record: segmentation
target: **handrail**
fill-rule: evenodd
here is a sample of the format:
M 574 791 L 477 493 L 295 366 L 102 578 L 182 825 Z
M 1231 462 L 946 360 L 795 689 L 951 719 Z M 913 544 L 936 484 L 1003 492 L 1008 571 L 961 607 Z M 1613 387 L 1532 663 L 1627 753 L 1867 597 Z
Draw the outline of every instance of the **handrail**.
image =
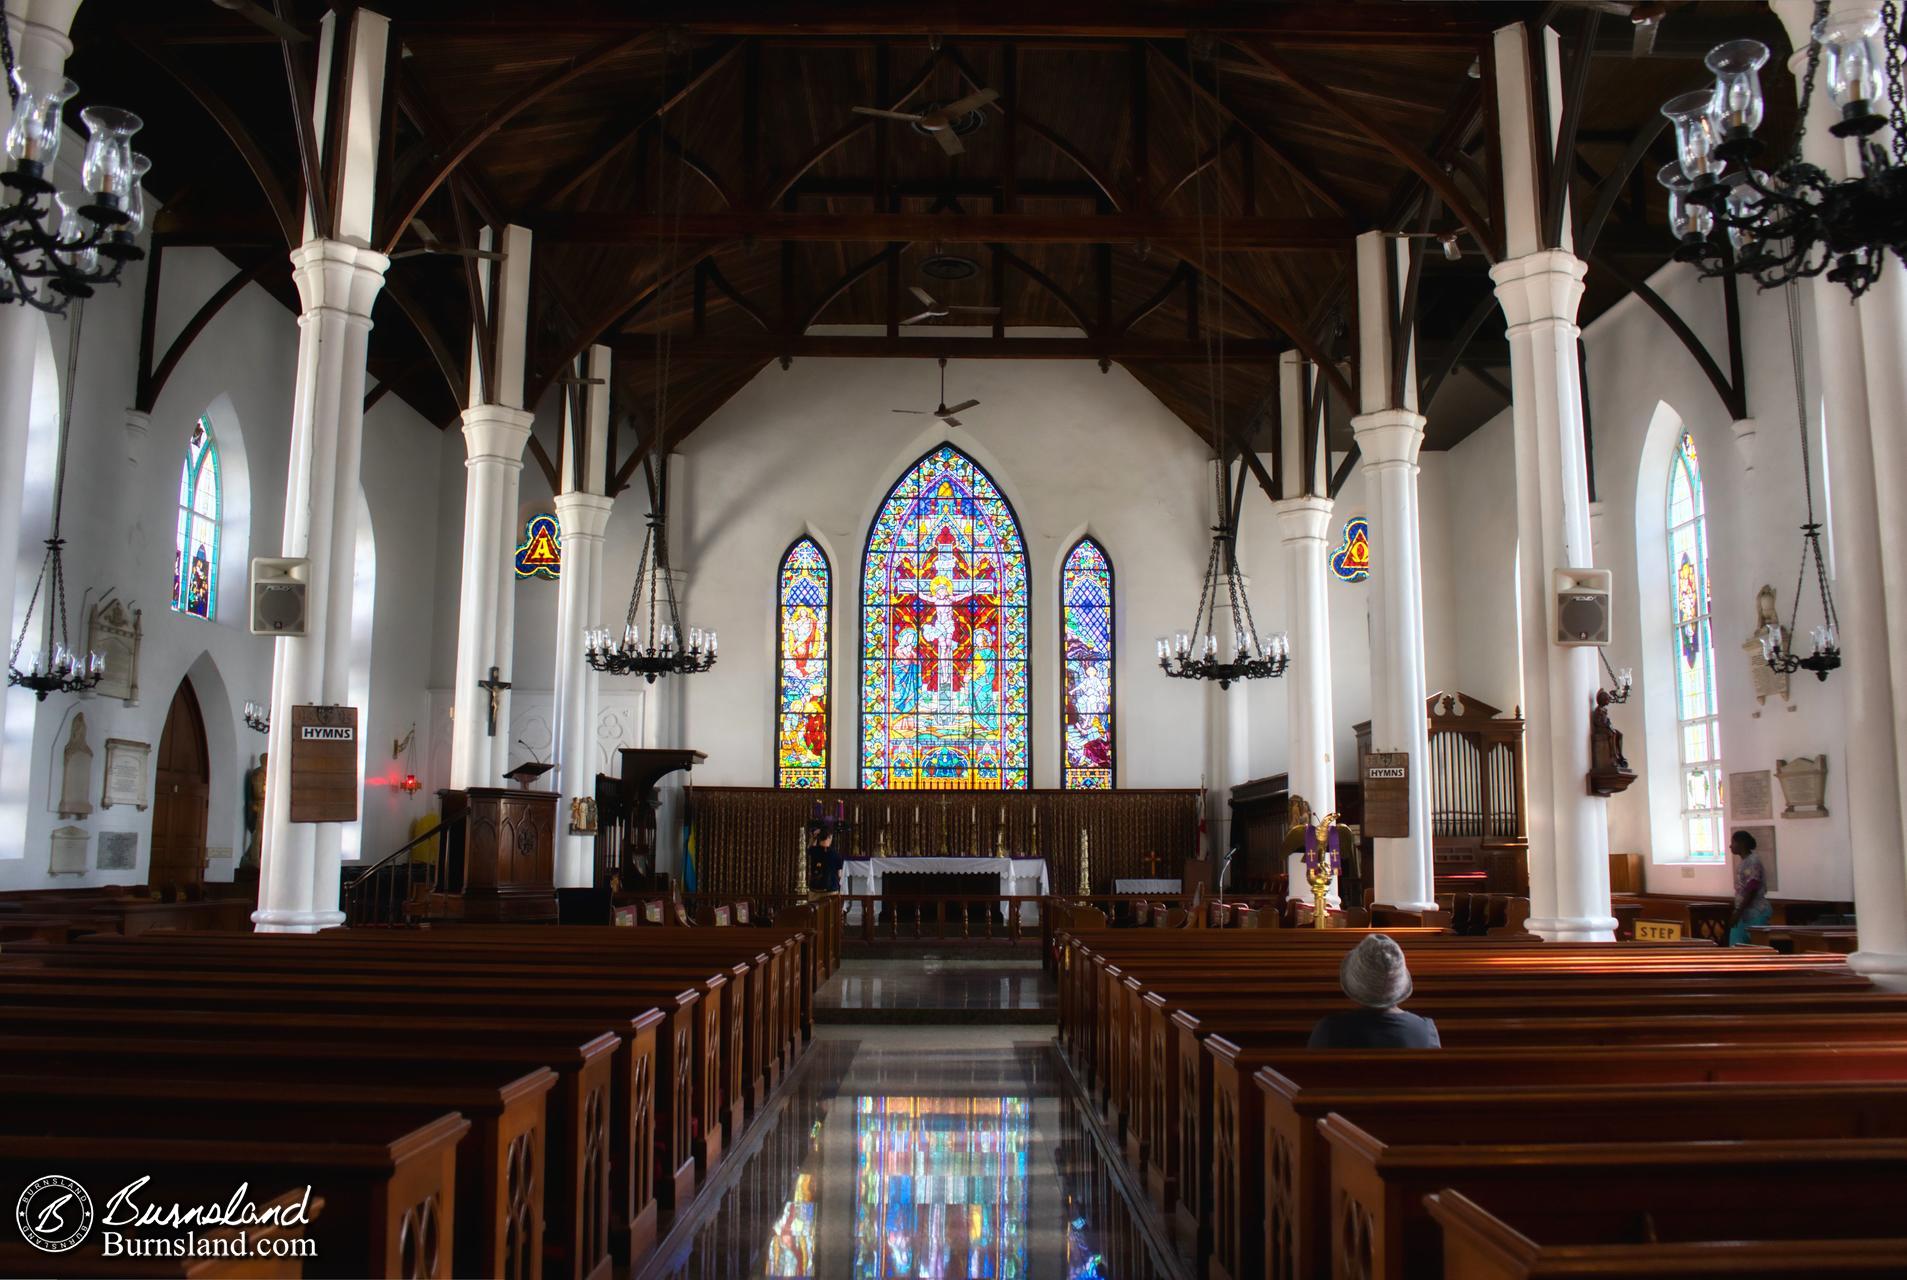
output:
M 428 865 L 430 872 L 427 888 L 436 890 L 448 849 L 446 833 L 455 828 L 467 828 L 470 814 L 467 809 L 453 817 L 443 819 L 376 862 L 362 869 L 352 881 L 343 887 L 342 900 L 347 926 L 403 923 L 403 905 L 409 898 L 416 879 L 407 869 L 418 866 L 413 851 L 433 839 L 440 839 L 438 856 Z
M 407 853 L 419 845 L 443 832 L 446 828 L 464 823 L 469 815 L 460 813 L 455 819 L 442 819 L 435 825 L 412 839 L 375 863 L 361 868 L 357 880 L 362 879 L 392 863 L 401 855 Z

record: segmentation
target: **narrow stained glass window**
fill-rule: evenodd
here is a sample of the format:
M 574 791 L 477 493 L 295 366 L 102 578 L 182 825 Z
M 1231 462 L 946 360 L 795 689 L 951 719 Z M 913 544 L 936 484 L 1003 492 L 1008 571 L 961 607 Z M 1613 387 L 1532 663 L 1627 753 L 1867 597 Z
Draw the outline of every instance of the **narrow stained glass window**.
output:
M 208 420 L 202 416 L 193 425 L 182 470 L 179 491 L 171 604 L 175 611 L 203 619 L 215 619 L 219 564 L 221 495 L 219 451 Z
M 1669 561 L 1672 595 L 1672 651 L 1682 784 L 1680 799 L 1686 839 L 1686 856 L 1689 861 L 1717 863 L 1723 860 L 1722 828 L 1723 802 L 1721 751 L 1715 682 L 1715 664 L 1710 627 L 1710 595 L 1704 497 L 1697 450 L 1691 435 L 1684 431 L 1674 453 L 1668 496 Z
M 1088 536 L 1074 545 L 1063 564 L 1061 589 L 1063 690 L 1062 695 L 1063 761 L 1062 786 L 1068 789 L 1111 789 L 1114 785 L 1114 694 L 1113 571 L 1104 549 Z
M 825 553 L 812 539 L 803 537 L 790 546 L 781 561 L 778 578 L 777 643 L 778 683 L 778 722 L 776 786 L 786 788 L 826 788 L 829 776 L 831 637 L 831 571 Z
M 865 789 L 1027 788 L 1030 784 L 1028 570 L 1020 528 L 1008 502 L 984 470 L 952 445 L 940 445 L 924 456 L 895 483 L 870 527 L 862 580 L 860 778 Z

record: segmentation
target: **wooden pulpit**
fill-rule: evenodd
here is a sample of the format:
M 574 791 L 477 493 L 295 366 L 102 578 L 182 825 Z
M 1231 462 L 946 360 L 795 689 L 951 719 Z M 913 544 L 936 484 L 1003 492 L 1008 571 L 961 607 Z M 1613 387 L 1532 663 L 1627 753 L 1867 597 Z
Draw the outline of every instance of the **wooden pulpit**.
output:
M 412 913 L 417 919 L 480 922 L 551 922 L 559 916 L 554 879 L 554 842 L 559 794 L 549 791 L 481 787 L 439 792 L 446 827 L 437 884 Z
M 688 771 L 708 757 L 700 750 L 676 748 L 621 748 L 619 752 L 620 777 L 599 774 L 596 781 L 598 824 L 595 843 L 595 888 L 633 889 L 655 873 L 657 845 L 656 813 L 659 803 L 657 790 L 660 779 L 676 771 Z

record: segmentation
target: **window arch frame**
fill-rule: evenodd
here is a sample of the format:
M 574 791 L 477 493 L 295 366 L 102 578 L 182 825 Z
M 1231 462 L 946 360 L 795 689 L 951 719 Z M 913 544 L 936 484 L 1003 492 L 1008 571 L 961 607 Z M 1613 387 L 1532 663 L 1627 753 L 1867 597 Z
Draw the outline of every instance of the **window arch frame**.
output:
M 826 790 L 831 784 L 833 758 L 835 637 L 833 608 L 834 568 L 825 548 L 811 533 L 803 533 L 789 542 L 777 562 L 775 580 L 775 656 L 774 675 L 775 753 L 773 767 L 773 786 L 777 789 L 806 790 Z M 804 544 L 812 547 L 822 566 L 824 589 L 821 626 L 824 699 L 823 714 L 825 737 L 819 781 L 809 784 L 784 781 L 782 739 L 787 665 L 785 615 L 788 606 L 786 596 L 788 566 L 793 556 Z
M 170 602 L 173 613 L 209 622 L 217 619 L 223 533 L 224 495 L 223 455 L 209 414 L 199 414 L 193 428 L 203 432 L 205 444 L 195 461 L 189 441 L 180 477 L 180 500 L 175 506 L 175 579 Z M 188 604 L 191 560 L 187 549 L 195 544 L 207 548 L 207 575 L 206 612 L 195 612 Z M 200 512 L 198 502 L 200 483 L 208 460 L 211 466 L 211 513 Z M 198 519 L 209 522 L 210 537 L 202 540 L 194 536 Z
M 1669 657 L 1673 670 L 1670 693 L 1674 714 L 1676 750 L 1676 806 L 1680 819 L 1681 860 L 1686 864 L 1719 865 L 1725 862 L 1725 772 L 1721 740 L 1716 657 L 1712 632 L 1712 581 L 1706 520 L 1706 497 L 1700 455 L 1686 424 L 1674 439 L 1664 510 L 1665 554 L 1669 584 Z M 1690 779 L 1698 773 L 1706 775 L 1710 805 L 1691 805 Z M 1688 558 L 1695 596 L 1693 612 L 1684 613 L 1682 559 Z M 1700 709 L 1690 715 L 1687 682 L 1693 669 L 1703 681 Z M 1691 756 L 1690 734 L 1699 729 L 1706 754 Z M 1678 491 L 1688 494 L 1687 515 L 1677 520 Z M 1685 530 L 1692 536 L 1678 556 L 1678 543 Z M 1706 826 L 1706 839 L 1698 838 L 1698 828 Z
M 1060 784 L 1062 790 L 1114 790 L 1118 788 L 1117 701 L 1116 572 L 1111 556 L 1101 541 L 1088 532 L 1074 541 L 1060 561 L 1059 602 L 1059 732 Z M 1073 783 L 1074 774 L 1097 766 L 1075 766 L 1071 763 L 1067 732 L 1072 719 L 1069 707 L 1073 683 L 1067 648 L 1071 633 L 1070 618 L 1075 609 L 1100 607 L 1073 603 L 1068 597 L 1069 574 L 1075 557 L 1087 547 L 1097 554 L 1104 573 L 1106 695 L 1105 734 L 1108 751 L 1104 786 Z
M 857 786 L 867 790 L 932 790 L 941 788 L 916 786 L 894 787 L 889 780 L 870 782 L 872 771 L 868 760 L 869 690 L 869 584 L 875 558 L 875 539 L 884 515 L 898 499 L 902 487 L 919 475 L 925 465 L 945 450 L 966 465 L 1002 505 L 1013 546 L 1003 549 L 1003 558 L 1018 562 L 1019 598 L 1016 603 L 1001 602 L 1001 611 L 1018 610 L 1024 635 L 1021 655 L 1012 661 L 1023 683 L 1024 697 L 1017 737 L 1022 747 L 1024 766 L 1010 769 L 1005 758 L 1013 741 L 1003 724 L 1001 735 L 1001 761 L 995 773 L 999 790 L 1033 790 L 1036 746 L 1032 730 L 1034 629 L 1030 554 L 1027 547 L 1024 526 L 1010 497 L 991 472 L 967 451 L 945 439 L 926 450 L 900 470 L 875 507 L 861 546 L 860 579 L 858 592 L 857 665 L 858 685 L 855 758 Z M 1005 712 L 1004 681 L 1001 718 L 1015 713 Z M 1009 774 L 1018 775 L 1012 784 L 1005 781 Z M 967 788 L 987 789 L 970 781 Z

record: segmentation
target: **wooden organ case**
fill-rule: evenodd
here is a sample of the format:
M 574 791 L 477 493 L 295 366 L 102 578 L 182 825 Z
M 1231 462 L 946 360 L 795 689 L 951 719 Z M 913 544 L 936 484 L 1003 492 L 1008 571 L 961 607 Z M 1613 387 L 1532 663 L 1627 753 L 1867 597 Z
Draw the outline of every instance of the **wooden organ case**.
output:
M 1429 771 L 1433 855 L 1437 891 L 1465 890 L 1528 894 L 1524 745 L 1526 724 L 1520 713 L 1507 715 L 1484 701 L 1463 693 L 1437 692 L 1427 700 L 1429 760 L 1412 766 Z M 1354 726 L 1361 776 L 1363 759 L 1372 749 L 1370 721 Z

